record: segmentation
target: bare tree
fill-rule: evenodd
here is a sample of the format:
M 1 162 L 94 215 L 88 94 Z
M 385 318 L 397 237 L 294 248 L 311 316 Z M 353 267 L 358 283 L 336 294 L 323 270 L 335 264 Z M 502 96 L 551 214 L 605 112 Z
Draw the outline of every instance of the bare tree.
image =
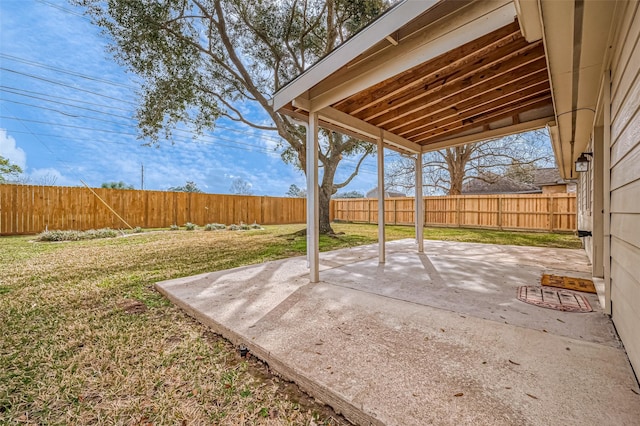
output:
M 237 178 L 232 181 L 230 188 L 230 193 L 238 195 L 252 195 L 252 187 L 251 183 L 250 183 L 245 180 L 241 178 Z
M 270 95 L 332 50 L 349 36 L 380 14 L 388 5 L 387 0 L 267 0 L 257 1 L 235 0 L 112 0 L 71 0 L 85 7 L 93 22 L 103 28 L 113 41 L 112 50 L 117 60 L 143 78 L 142 97 L 137 115 L 142 136 L 150 138 L 157 143 L 161 130 L 168 138 L 179 123 L 192 123 L 195 130 L 202 131 L 213 128 L 216 118 L 225 117 L 261 130 L 277 132 L 282 139 L 283 159 L 306 172 L 306 140 L 303 127 L 297 125 L 289 118 L 272 110 L 269 101 Z M 373 151 L 370 144 L 325 131 L 319 156 L 323 169 L 323 178 L 319 189 L 320 233 L 330 233 L 329 206 L 331 195 L 349 183 L 358 172 L 362 160 Z M 339 163 L 345 156 L 360 156 L 360 161 L 351 175 L 342 183 L 333 182 Z M 259 106 L 269 117 L 270 123 L 245 113 L 247 103 Z
M 525 170 L 540 167 L 548 167 L 554 160 L 548 134 L 545 130 L 537 130 L 529 132 L 513 135 L 498 139 L 453 147 L 424 154 L 422 169 L 425 195 L 445 194 L 452 195 L 461 195 L 464 183 L 470 179 L 490 180 L 510 173 L 521 174 L 524 179 Z M 415 161 L 411 158 L 402 158 L 390 164 L 385 175 L 385 179 L 389 187 L 410 190 L 414 189 Z

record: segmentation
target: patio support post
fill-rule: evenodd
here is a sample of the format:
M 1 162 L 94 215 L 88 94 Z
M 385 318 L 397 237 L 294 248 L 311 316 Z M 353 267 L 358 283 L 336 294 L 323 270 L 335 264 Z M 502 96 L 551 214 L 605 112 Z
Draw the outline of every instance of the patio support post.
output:
M 318 114 L 314 112 L 309 114 L 309 120 L 307 128 L 306 164 L 307 186 L 307 255 L 310 271 L 310 283 L 317 283 L 319 280 L 319 216 L 318 183 Z
M 385 263 L 385 204 L 384 169 L 384 153 L 383 136 L 381 132 L 377 142 L 377 155 L 378 177 L 378 232 L 379 254 L 379 263 Z
M 416 154 L 415 175 L 415 217 L 416 237 L 419 253 L 424 253 L 424 240 L 423 236 L 424 218 L 423 180 L 422 179 L 422 153 L 420 152 Z

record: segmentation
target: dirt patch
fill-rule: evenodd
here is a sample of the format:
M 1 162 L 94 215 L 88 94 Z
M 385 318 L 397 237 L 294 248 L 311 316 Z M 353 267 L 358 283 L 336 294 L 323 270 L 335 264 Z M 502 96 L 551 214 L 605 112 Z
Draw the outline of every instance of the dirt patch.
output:
M 139 301 L 130 299 L 124 301 L 121 305 L 124 312 L 128 314 L 141 314 L 147 311 L 147 308 L 145 304 Z

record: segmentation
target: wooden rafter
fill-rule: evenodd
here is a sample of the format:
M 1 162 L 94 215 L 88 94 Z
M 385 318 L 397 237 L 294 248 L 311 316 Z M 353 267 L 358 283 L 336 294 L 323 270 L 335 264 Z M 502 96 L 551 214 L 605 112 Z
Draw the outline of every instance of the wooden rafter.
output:
M 519 77 L 517 73 L 510 74 L 511 79 L 504 79 L 501 85 L 491 79 L 469 89 L 441 98 L 435 103 L 430 103 L 395 122 L 391 122 L 384 127 L 388 130 L 399 134 L 403 134 L 415 128 L 419 128 L 421 124 L 428 124 L 436 114 L 447 110 L 453 114 L 470 107 L 479 105 L 509 94 L 527 90 L 531 87 L 544 82 L 548 84 L 548 74 L 545 68 Z
M 537 100 L 550 98 L 550 89 L 547 81 L 539 86 L 535 86 L 526 92 L 522 92 L 509 95 L 503 98 L 497 99 L 489 103 L 472 108 L 433 122 L 407 134 L 406 137 L 411 140 L 419 139 L 424 135 L 439 131 L 459 122 L 463 124 L 477 122 L 478 118 L 496 111 L 505 111 L 525 104 L 532 99 Z
M 457 104 L 455 108 L 448 109 L 437 114 L 432 114 L 428 116 L 418 125 L 410 126 L 404 131 L 394 131 L 394 133 L 401 135 L 406 138 L 411 139 L 425 132 L 443 125 L 469 115 L 472 116 L 479 111 L 488 110 L 507 106 L 520 100 L 526 99 L 532 96 L 538 96 L 550 93 L 550 87 L 547 79 L 531 86 L 523 90 L 506 90 L 499 96 L 488 98 L 473 98 L 467 101 Z
M 546 67 L 543 48 L 541 44 L 534 46 L 527 46 L 518 51 L 518 55 L 486 66 L 469 69 L 465 72 L 448 80 L 434 82 L 430 85 L 419 90 L 410 91 L 394 99 L 392 105 L 375 105 L 364 119 L 380 126 L 385 126 L 392 121 L 405 116 L 428 103 L 436 103 L 442 98 L 466 91 L 479 84 L 491 79 L 511 79 L 510 74 L 521 72 L 527 73 Z
M 436 73 L 443 74 L 477 60 L 488 53 L 516 40 L 521 37 L 518 24 L 514 23 L 462 46 L 452 51 L 441 55 L 431 61 L 408 70 L 391 79 L 386 80 L 373 86 L 365 92 L 359 93 L 335 104 L 334 107 L 350 114 L 356 114 L 368 108 L 374 103 L 381 102 L 416 86 L 423 85 L 423 80 L 414 78 L 416 75 L 425 76 L 430 76 Z
M 421 138 L 416 138 L 415 142 L 421 145 L 427 145 L 432 141 L 441 141 L 444 137 L 462 133 L 470 129 L 483 126 L 502 119 L 511 117 L 516 114 L 544 107 L 551 105 L 551 95 L 549 94 L 546 98 L 531 100 L 530 102 L 520 103 L 517 108 L 504 110 L 502 109 L 485 114 L 481 117 L 476 117 L 475 121 L 460 122 L 445 129 L 440 129 L 434 132 Z

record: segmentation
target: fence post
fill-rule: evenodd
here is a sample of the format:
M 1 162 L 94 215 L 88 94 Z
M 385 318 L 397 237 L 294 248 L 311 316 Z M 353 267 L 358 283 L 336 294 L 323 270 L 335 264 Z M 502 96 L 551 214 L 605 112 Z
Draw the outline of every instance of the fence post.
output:
M 397 201 L 398 200 L 394 199 L 394 225 L 397 225 Z
M 498 204 L 498 221 L 497 226 L 498 224 L 498 229 L 502 230 L 503 229 L 502 222 L 503 199 L 503 197 L 502 195 L 498 195 L 498 200 L 497 198 Z
M 461 197 L 457 195 L 456 196 L 456 223 L 458 227 L 461 227 Z
M 549 210 L 549 231 L 552 232 L 553 230 L 553 211 L 554 207 L 553 198 L 553 194 L 549 194 L 547 200 L 547 210 Z

